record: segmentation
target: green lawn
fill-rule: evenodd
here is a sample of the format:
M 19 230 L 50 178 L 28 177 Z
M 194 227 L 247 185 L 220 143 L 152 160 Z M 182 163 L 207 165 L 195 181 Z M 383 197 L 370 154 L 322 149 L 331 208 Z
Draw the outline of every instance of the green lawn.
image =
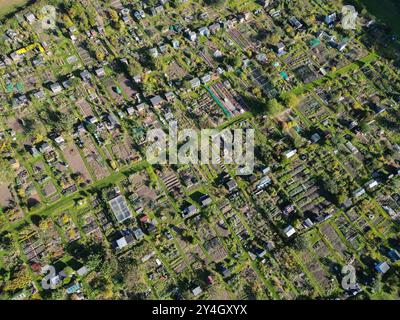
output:
M 28 0 L 0 0 L 0 18 L 2 18 L 2 17 L 16 9 L 18 7 L 22 6 L 28 2 Z
M 374 15 L 380 20 L 393 29 L 393 31 L 400 35 L 400 24 L 398 20 L 400 16 L 400 1 L 396 0 L 359 0 L 360 3 L 363 3 L 368 11 L 369 12 Z

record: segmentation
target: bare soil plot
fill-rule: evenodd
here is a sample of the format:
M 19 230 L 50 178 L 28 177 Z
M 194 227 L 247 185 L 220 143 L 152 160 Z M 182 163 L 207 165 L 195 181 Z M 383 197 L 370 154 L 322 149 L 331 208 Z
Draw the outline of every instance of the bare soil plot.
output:
M 350 60 L 358 60 L 367 55 L 368 53 L 362 45 L 361 47 L 361 44 L 353 39 L 351 39 L 348 44 L 348 53 L 344 56 Z
M 205 91 L 201 98 L 197 100 L 193 107 L 196 109 L 192 112 L 199 117 L 199 123 L 201 127 L 214 127 L 220 125 L 224 122 L 226 118 L 222 110 L 207 92 Z
M 211 287 L 208 293 L 209 293 L 211 301 L 212 300 L 230 300 L 231 298 L 228 291 L 224 288 L 221 286 L 215 286 L 215 285 Z
M 85 147 L 84 150 L 84 154 L 88 163 L 88 164 L 92 170 L 94 175 L 95 175 L 96 179 L 100 179 L 104 178 L 108 175 L 108 171 L 104 159 L 101 157 L 96 148 L 93 144 L 92 140 L 90 138 L 86 137 L 84 140 Z
M 171 265 L 174 271 L 179 274 L 187 268 L 187 264 L 185 260 L 181 257 L 175 261 L 171 263 Z
M 80 43 L 76 48 L 79 55 L 84 64 L 85 65 L 87 66 L 92 64 L 93 62 L 93 60 L 90 55 L 87 49 L 86 50 L 86 46 L 84 43 Z
M 331 286 L 331 282 L 328 276 L 328 275 L 322 268 L 319 264 L 311 264 L 310 267 L 311 272 L 316 279 L 318 283 L 322 286 L 324 290 L 328 290 Z
M 204 44 L 204 48 L 203 50 L 199 52 L 199 54 L 211 68 L 215 68 L 219 65 L 213 56 L 213 53 L 219 49 L 212 41 L 208 40 L 206 40 L 206 41 Z
M 77 101 L 76 104 L 78 107 L 81 113 L 84 117 L 95 116 L 95 115 L 89 103 L 84 99 L 81 99 Z
M 313 257 L 311 255 L 309 252 L 304 252 L 301 254 L 301 258 L 307 268 L 320 286 L 325 290 L 329 289 L 331 283 L 330 282 L 329 276 L 324 270 L 317 260 Z
M 4 208 L 5 207 L 9 206 L 11 200 L 12 202 L 13 198 L 13 197 L 8 185 L 2 184 L 0 184 L 0 207 Z
M 204 245 L 205 248 L 216 263 L 217 262 L 224 260 L 228 255 L 227 251 L 225 249 L 221 243 L 221 241 L 216 237 L 213 238 L 205 242 Z
M 73 172 L 81 174 L 86 182 L 90 183 L 92 180 L 88 171 L 83 161 L 75 144 L 69 144 L 68 147 L 63 150 L 64 155 L 71 168 Z
M 273 98 L 277 95 L 278 95 L 278 91 L 277 90 L 273 85 L 267 78 L 259 67 L 251 63 L 250 68 L 250 78 L 254 84 L 262 89 L 268 96 L 268 97 Z
M 324 65 L 329 61 L 330 57 L 330 53 L 331 53 L 325 45 L 321 43 L 313 48 L 309 51 L 310 56 L 320 65 Z
M 136 192 L 138 196 L 144 199 L 151 201 L 156 201 L 158 197 L 157 193 L 152 189 L 144 185 L 138 189 L 137 190 Z
M 192 264 L 193 263 L 197 262 L 200 260 L 206 264 L 210 263 L 209 262 L 207 258 L 204 254 L 204 253 L 198 245 L 197 245 L 192 249 L 189 250 L 191 251 L 187 253 L 188 257 Z
M 129 179 L 129 180 L 133 186 L 138 187 L 142 186 L 147 180 L 148 182 L 148 178 L 144 172 L 139 172 L 141 173 L 136 173 L 130 176 Z
M 216 230 L 217 234 L 221 237 L 228 237 L 230 235 L 230 231 L 226 228 L 224 228 L 217 223 L 215 229 L 216 227 Z
M 44 82 L 55 82 L 57 80 L 53 73 L 50 69 L 47 69 L 40 74 L 43 81 Z
M 211 86 L 210 89 L 213 93 L 220 101 L 229 112 L 231 115 L 235 116 L 240 114 L 244 112 L 244 110 L 241 104 L 237 101 L 238 97 L 234 97 L 235 93 L 233 93 L 229 90 L 224 85 L 220 83 L 216 83 Z
M 46 197 L 52 196 L 53 194 L 57 192 L 57 191 L 53 183 L 51 181 L 47 183 L 43 188 L 43 192 Z
M 325 224 L 320 227 L 320 231 L 328 240 L 334 248 L 338 254 L 339 253 L 343 258 L 346 248 L 345 244 L 342 242 L 339 236 L 329 223 Z
M 297 78 L 299 78 L 302 82 L 307 83 L 311 82 L 317 79 L 319 75 L 318 74 L 310 65 L 302 65 L 294 69 L 293 70 L 294 75 L 295 74 Z
M 235 42 L 244 50 L 250 49 L 254 49 L 254 43 L 248 39 L 251 37 L 251 30 L 249 29 L 244 25 L 241 25 L 237 28 L 231 29 L 227 32 Z
M 314 244 L 313 247 L 313 248 L 315 252 L 318 256 L 319 257 L 323 258 L 324 257 L 328 257 L 330 254 L 329 248 L 327 246 L 322 240 L 320 240 Z
M 127 163 L 134 161 L 139 160 L 139 156 L 135 150 L 134 150 L 131 142 L 130 139 L 126 139 L 122 141 L 121 141 L 117 144 L 113 145 L 112 150 L 113 155 L 118 159 Z
M 314 122 L 315 121 L 320 121 L 328 116 L 328 114 L 324 107 L 312 96 L 310 95 L 304 98 L 300 103 L 298 107 L 298 108 L 301 112 L 303 114 L 309 119 Z
M 37 188 L 32 188 L 30 192 L 30 194 L 27 200 L 27 204 L 29 208 L 33 207 L 40 203 L 41 201 L 40 197 L 36 189 Z
M 23 133 L 23 128 L 21 124 L 16 118 L 13 118 L 8 121 L 8 126 L 16 132 L 19 133 Z
M 169 77 L 172 81 L 182 80 L 187 74 L 187 73 L 176 61 L 172 61 L 174 62 L 170 63 L 168 68 L 167 73 Z
M 115 9 L 119 10 L 123 9 L 123 6 L 120 0 L 113 0 L 111 1 L 110 2 L 110 6 L 114 8 Z
M 46 254 L 50 254 L 54 259 L 56 259 L 60 257 L 64 254 L 64 248 L 63 246 L 61 237 L 57 230 L 54 222 L 52 221 L 47 221 L 46 224 L 46 228 L 45 230 L 41 229 L 41 234 L 43 241 L 43 242 L 46 246 Z
M 123 97 L 122 95 L 117 93 L 116 90 L 116 85 L 113 80 L 112 78 L 109 78 L 105 80 L 104 79 L 103 83 L 107 89 L 107 90 L 112 98 L 113 99 L 117 102 L 121 103 L 122 101 L 123 103 Z
M 125 92 L 125 93 L 129 99 L 133 99 L 137 91 L 134 89 L 133 84 L 129 79 L 121 75 L 118 77 L 118 81 L 119 85 L 123 92 Z
M 172 192 L 174 189 L 181 188 L 181 185 L 179 180 L 174 171 L 170 170 L 165 170 L 161 176 L 160 176 L 169 192 Z

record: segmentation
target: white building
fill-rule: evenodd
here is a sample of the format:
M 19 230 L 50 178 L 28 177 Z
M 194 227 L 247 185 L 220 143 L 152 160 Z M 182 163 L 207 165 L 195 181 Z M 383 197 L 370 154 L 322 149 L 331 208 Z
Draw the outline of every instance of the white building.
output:
M 289 225 L 284 229 L 283 230 L 283 231 L 287 238 L 289 238 L 295 234 L 296 233 L 296 229 L 293 226 Z
M 288 159 L 292 157 L 297 153 L 297 149 L 292 149 L 294 150 L 289 150 L 285 152 L 284 153 L 285 158 Z

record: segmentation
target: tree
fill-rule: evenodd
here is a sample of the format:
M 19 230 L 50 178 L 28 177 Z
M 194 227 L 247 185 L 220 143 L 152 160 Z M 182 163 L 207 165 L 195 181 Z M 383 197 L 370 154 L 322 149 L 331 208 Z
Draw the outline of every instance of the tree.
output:
M 80 4 L 80 2 L 79 2 L 75 0 L 71 1 L 68 1 L 64 6 L 64 8 L 70 17 L 78 24 L 81 29 L 88 29 L 89 27 L 89 20 L 86 12 L 87 12 L 88 8 L 85 7 Z
M 360 102 L 356 101 L 354 101 L 352 105 L 353 109 L 359 110 L 362 109 L 362 106 Z
M 183 86 L 188 90 L 190 90 L 192 87 L 192 85 L 190 81 L 189 80 L 185 80 L 183 83 Z
M 69 132 L 71 131 L 76 120 L 76 119 L 73 113 L 59 113 L 59 118 L 57 123 L 54 123 L 56 129 L 60 131 L 61 132 Z
M 235 56 L 226 57 L 225 62 L 229 65 L 233 66 L 234 68 L 238 68 L 240 67 L 242 63 L 242 59 L 241 59 L 240 55 L 233 55 Z
M 87 9 L 85 10 L 88 17 L 88 21 L 91 27 L 92 25 L 92 27 L 96 26 L 97 22 L 97 20 L 96 22 L 97 14 L 93 7 L 89 7 L 91 6 L 85 8 Z
M 182 237 L 184 240 L 190 242 L 188 243 L 192 243 L 194 242 L 194 238 L 193 237 L 187 229 L 184 229 L 182 233 Z
M 74 24 L 73 22 L 68 15 L 64 14 L 62 14 L 62 19 L 64 26 L 68 28 L 73 26 Z
M 141 65 L 135 60 L 131 59 L 129 62 L 128 67 L 127 65 L 128 73 L 133 77 L 134 77 L 138 75 L 143 73 L 143 69 Z
M 299 97 L 293 93 L 285 93 L 287 94 L 283 94 L 281 97 L 286 107 L 289 108 L 293 109 L 297 107 L 299 103 Z
M 279 42 L 281 38 L 280 35 L 275 32 L 270 34 L 266 37 L 267 42 L 273 45 L 275 45 Z
M 383 288 L 385 292 L 390 294 L 394 291 L 398 291 L 400 286 L 400 267 L 394 265 L 385 277 L 382 279 L 384 283 Z
M 336 200 L 338 204 L 342 204 L 346 201 L 347 197 L 346 194 L 342 193 L 340 193 L 336 195 Z
M 4 287 L 4 291 L 13 293 L 19 290 L 26 288 L 31 282 L 32 281 L 26 269 L 25 268 L 18 271 L 18 272 L 14 274 L 13 279 L 8 281 Z
M 99 271 L 104 262 L 103 256 L 100 254 L 92 254 L 86 262 L 86 265 L 89 270 Z
M 109 9 L 108 12 L 109 15 L 111 20 L 112 20 L 113 23 L 117 23 L 119 19 L 118 13 L 114 10 L 113 9 Z
M 293 248 L 294 248 L 299 251 L 304 250 L 307 248 L 307 243 L 304 237 L 300 236 L 298 236 L 294 239 L 293 244 Z
M 58 133 L 69 132 L 71 131 L 76 120 L 76 119 L 73 113 L 64 113 L 57 111 L 46 109 L 48 110 L 41 110 L 39 113 L 40 118 L 46 123 L 49 123 L 51 127 L 55 129 Z
M 370 130 L 370 126 L 369 125 L 366 121 L 362 121 L 360 124 L 360 128 L 363 133 L 365 133 L 369 131 Z
M 332 179 L 323 177 L 323 188 L 328 192 L 333 195 L 337 195 L 339 193 L 339 189 L 337 183 Z
M 179 9 L 180 6 L 182 2 L 181 0 L 170 0 L 170 2 L 171 6 L 175 9 Z
M 257 97 L 257 98 L 261 98 L 262 96 L 262 92 L 260 87 L 257 86 L 253 88 L 252 91 L 253 95 Z
M 283 110 L 283 106 L 275 99 L 271 99 L 267 102 L 266 106 L 267 110 L 266 110 L 268 114 L 272 115 L 276 115 L 278 113 Z
M 97 60 L 101 62 L 102 61 L 104 61 L 105 57 L 105 55 L 103 51 L 97 49 L 95 50 L 95 54 L 96 60 Z
M 116 29 L 121 32 L 125 30 L 125 25 L 123 21 L 119 20 L 115 25 Z
M 224 5 L 226 1 L 227 0 L 205 0 L 205 3 L 210 6 L 220 7 Z

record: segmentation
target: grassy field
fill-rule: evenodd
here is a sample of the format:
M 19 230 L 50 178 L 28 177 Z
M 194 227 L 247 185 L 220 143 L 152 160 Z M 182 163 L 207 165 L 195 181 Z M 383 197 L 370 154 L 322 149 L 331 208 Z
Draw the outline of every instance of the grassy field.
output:
M 399 21 L 400 13 L 400 0 L 359 0 L 360 3 L 364 4 L 366 8 L 370 13 L 374 15 L 380 20 L 393 29 L 394 32 L 400 35 L 400 25 Z
M 9 13 L 13 11 L 18 7 L 23 6 L 24 4 L 28 2 L 28 0 L 0 0 L 0 18 L 1 18 Z

